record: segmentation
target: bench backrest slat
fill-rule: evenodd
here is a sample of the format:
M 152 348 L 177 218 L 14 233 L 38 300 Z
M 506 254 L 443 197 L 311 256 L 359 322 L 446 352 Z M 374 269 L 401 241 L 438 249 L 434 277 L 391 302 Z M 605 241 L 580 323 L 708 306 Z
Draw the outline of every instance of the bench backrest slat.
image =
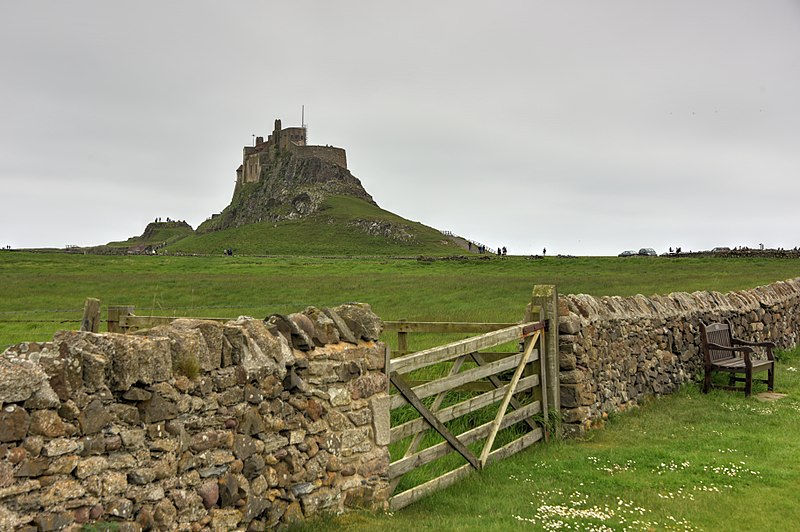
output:
M 705 325 L 701 324 L 701 334 L 703 334 L 703 348 L 705 352 L 706 361 L 713 363 L 722 360 L 734 358 L 738 355 L 733 352 L 716 349 L 709 349 L 707 344 L 711 343 L 726 347 L 732 347 L 732 333 L 729 325 L 725 323 L 713 323 L 715 324 Z

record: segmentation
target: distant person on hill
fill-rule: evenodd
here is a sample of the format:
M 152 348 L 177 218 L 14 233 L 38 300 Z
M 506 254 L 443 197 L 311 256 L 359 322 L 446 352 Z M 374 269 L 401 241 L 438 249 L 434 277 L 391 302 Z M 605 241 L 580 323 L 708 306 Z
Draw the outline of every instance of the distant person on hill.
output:
M 546 248 L 543 248 L 543 256 L 546 256 Z
M 507 255 L 507 250 L 505 246 L 503 246 L 502 251 L 502 255 L 505 256 Z

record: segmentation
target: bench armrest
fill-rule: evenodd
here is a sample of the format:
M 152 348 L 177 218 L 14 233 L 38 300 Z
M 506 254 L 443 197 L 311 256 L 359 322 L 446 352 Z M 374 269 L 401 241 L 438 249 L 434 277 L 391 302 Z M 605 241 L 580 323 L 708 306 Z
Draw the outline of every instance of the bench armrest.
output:
M 732 337 L 732 342 L 739 345 L 753 346 L 774 348 L 776 347 L 776 343 L 769 341 L 764 341 L 758 342 L 748 341 L 734 337 Z
M 732 336 L 732 343 L 739 345 L 746 346 L 761 347 L 765 348 L 765 351 L 769 360 L 773 360 L 774 358 L 772 351 L 777 345 L 773 342 L 769 341 L 755 342 L 743 340 Z
M 753 349 L 749 346 L 722 346 L 718 344 L 712 343 L 707 343 L 708 349 L 729 351 L 736 352 L 753 353 Z

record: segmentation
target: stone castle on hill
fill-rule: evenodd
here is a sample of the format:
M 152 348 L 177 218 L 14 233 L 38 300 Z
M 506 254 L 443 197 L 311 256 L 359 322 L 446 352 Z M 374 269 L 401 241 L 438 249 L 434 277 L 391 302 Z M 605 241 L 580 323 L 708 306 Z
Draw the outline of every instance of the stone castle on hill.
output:
M 346 170 L 347 168 L 346 153 L 343 148 L 328 146 L 313 146 L 307 144 L 307 127 L 296 127 L 282 128 L 281 119 L 275 119 L 273 132 L 265 141 L 263 137 L 256 137 L 255 146 L 245 146 L 243 150 L 243 162 L 237 170 L 237 185 L 259 182 L 262 175 L 262 169 L 272 165 L 279 154 L 288 152 L 300 158 L 317 158 L 334 164 Z
M 215 231 L 266 221 L 274 222 L 302 218 L 318 211 L 327 198 L 335 196 L 351 196 L 377 206 L 358 179 L 349 172 L 345 149 L 337 147 L 307 145 L 307 127 L 295 127 L 283 128 L 280 119 L 275 119 L 273 132 L 266 138 L 256 137 L 254 146 L 244 146 L 242 164 L 236 169 L 236 183 L 231 203 L 220 213 L 213 216 L 197 228 L 200 233 Z

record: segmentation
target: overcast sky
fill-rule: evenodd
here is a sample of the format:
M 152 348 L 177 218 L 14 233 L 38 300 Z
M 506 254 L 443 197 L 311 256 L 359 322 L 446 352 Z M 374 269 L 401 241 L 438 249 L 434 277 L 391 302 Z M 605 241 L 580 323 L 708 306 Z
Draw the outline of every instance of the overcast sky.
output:
M 100 244 L 137 235 L 157 216 L 186 220 L 194 227 L 229 204 L 243 146 L 271 132 L 274 118 L 282 118 L 284 127 L 300 125 L 303 104 L 311 143 L 345 147 L 350 168 L 379 205 L 404 217 L 518 254 L 540 253 L 546 245 L 549 254 L 606 255 L 640 247 L 706 249 L 716 246 L 800 247 L 800 2 L 796 0 L 524 1 L 283 2 L 141 1 L 8 1 L 0 2 L 0 246 L 28 247 Z

